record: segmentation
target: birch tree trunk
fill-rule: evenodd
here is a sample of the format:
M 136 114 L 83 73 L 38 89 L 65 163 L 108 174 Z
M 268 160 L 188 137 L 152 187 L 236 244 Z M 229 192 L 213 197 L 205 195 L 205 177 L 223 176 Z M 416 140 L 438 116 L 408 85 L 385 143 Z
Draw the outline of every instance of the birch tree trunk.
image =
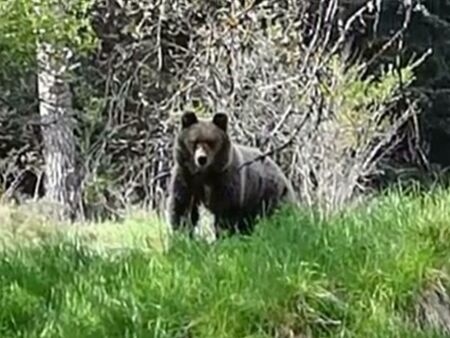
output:
M 41 127 L 44 145 L 45 173 L 45 199 L 51 204 L 57 218 L 61 220 L 73 220 L 81 215 L 81 174 L 76 167 L 76 153 L 71 93 L 68 84 L 67 78 L 70 53 L 64 50 L 58 49 L 49 44 L 40 42 L 37 47 L 38 71 L 38 91 L 40 103 L 39 107 L 41 119 Z

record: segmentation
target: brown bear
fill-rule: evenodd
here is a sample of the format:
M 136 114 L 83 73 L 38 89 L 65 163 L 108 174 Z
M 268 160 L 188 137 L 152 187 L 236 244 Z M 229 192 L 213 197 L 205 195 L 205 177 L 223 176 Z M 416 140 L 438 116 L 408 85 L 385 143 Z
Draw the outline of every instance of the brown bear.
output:
M 232 142 L 227 131 L 228 123 L 227 115 L 218 112 L 210 119 L 199 119 L 193 112 L 183 113 L 181 120 L 181 127 L 175 141 L 174 148 L 174 167 L 172 171 L 169 190 L 168 210 L 169 222 L 174 230 L 188 225 L 191 235 L 199 219 L 199 212 L 198 208 L 201 203 L 214 215 L 214 225 L 216 233 L 224 230 L 231 233 L 241 233 L 248 234 L 253 230 L 256 219 L 261 216 L 269 216 L 282 202 L 291 203 L 296 203 L 296 196 L 290 183 L 278 165 L 272 160 L 264 155 L 256 148 L 239 145 Z

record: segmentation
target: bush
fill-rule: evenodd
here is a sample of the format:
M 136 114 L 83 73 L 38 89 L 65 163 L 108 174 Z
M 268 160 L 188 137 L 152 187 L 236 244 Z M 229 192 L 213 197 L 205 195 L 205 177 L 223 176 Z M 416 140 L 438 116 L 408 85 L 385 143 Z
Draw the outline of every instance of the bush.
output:
M 415 67 L 421 60 L 385 69 L 349 58 L 347 54 L 352 28 L 372 14 L 370 5 L 362 5 L 354 12 L 340 8 L 337 0 L 326 3 L 279 1 L 275 3 L 256 1 L 250 4 L 203 1 L 166 1 L 156 4 L 133 0 L 125 2 L 96 1 L 91 9 L 87 0 L 74 3 L 72 11 L 78 14 L 57 25 L 64 37 L 74 37 L 73 19 L 78 31 L 95 32 L 95 40 L 87 33 L 74 56 L 72 87 L 78 124 L 77 131 L 83 171 L 86 175 L 84 199 L 88 206 L 88 214 L 116 213 L 130 204 L 139 203 L 160 209 L 165 202 L 169 170 L 173 163 L 171 153 L 173 138 L 181 112 L 190 109 L 206 115 L 220 110 L 230 116 L 233 138 L 237 141 L 273 152 L 275 158 L 289 175 L 304 204 L 319 206 L 326 212 L 339 209 L 353 199 L 358 192 L 367 188 L 367 179 L 377 174 L 380 160 L 403 135 L 402 127 L 416 112 L 416 100 L 405 94 L 414 76 Z M 37 176 L 43 171 L 42 161 L 30 160 L 22 153 L 43 152 L 36 144 L 38 137 L 23 126 L 34 110 L 22 103 L 6 109 L 0 121 L 21 121 L 16 123 L 4 122 L 8 129 L 0 131 L 8 142 L 4 150 L 8 165 L 0 164 L 1 180 L 8 190 L 14 190 L 17 185 L 31 185 L 27 193 L 38 191 L 32 187 L 40 180 L 22 182 L 20 172 L 23 168 Z M 15 89 L 7 95 L 8 100 L 25 92 L 29 100 L 36 103 L 36 90 L 16 84 L 16 77 L 10 68 L 7 78 L 15 80 L 7 86 Z M 48 15 L 35 22 L 35 26 L 47 27 L 53 16 Z M 98 49 L 83 53 L 85 45 L 92 48 L 92 41 L 98 41 Z M 86 11 L 92 21 L 86 22 Z M 27 76 L 24 83 L 33 83 Z

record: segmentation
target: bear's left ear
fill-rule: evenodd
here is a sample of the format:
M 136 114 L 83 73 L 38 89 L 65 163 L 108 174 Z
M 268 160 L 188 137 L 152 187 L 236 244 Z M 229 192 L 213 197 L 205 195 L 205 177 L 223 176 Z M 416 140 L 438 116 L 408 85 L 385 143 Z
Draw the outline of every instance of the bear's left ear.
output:
M 216 113 L 213 117 L 213 123 L 225 132 L 227 132 L 227 130 L 228 118 L 226 114 L 222 113 Z
M 181 120 L 182 129 L 187 128 L 198 122 L 198 120 L 196 114 L 192 112 L 187 112 L 182 115 Z

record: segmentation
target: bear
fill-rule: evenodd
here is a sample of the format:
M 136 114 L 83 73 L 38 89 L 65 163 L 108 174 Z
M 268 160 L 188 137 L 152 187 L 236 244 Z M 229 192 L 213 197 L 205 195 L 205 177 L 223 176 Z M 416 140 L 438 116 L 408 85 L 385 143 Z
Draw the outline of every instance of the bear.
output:
M 263 154 L 259 149 L 234 143 L 230 138 L 228 131 L 228 116 L 223 113 L 215 113 L 211 119 L 199 119 L 194 112 L 184 112 L 181 118 L 181 127 L 176 135 L 173 148 L 174 166 L 170 175 L 168 203 L 168 220 L 171 227 L 175 231 L 181 228 L 187 228 L 191 237 L 199 219 L 199 208 L 201 204 L 214 216 L 214 230 L 217 237 L 224 233 L 233 234 L 239 233 L 249 235 L 253 230 L 258 217 L 271 215 L 282 203 L 296 204 L 296 197 L 292 185 L 280 168 L 273 160 Z

